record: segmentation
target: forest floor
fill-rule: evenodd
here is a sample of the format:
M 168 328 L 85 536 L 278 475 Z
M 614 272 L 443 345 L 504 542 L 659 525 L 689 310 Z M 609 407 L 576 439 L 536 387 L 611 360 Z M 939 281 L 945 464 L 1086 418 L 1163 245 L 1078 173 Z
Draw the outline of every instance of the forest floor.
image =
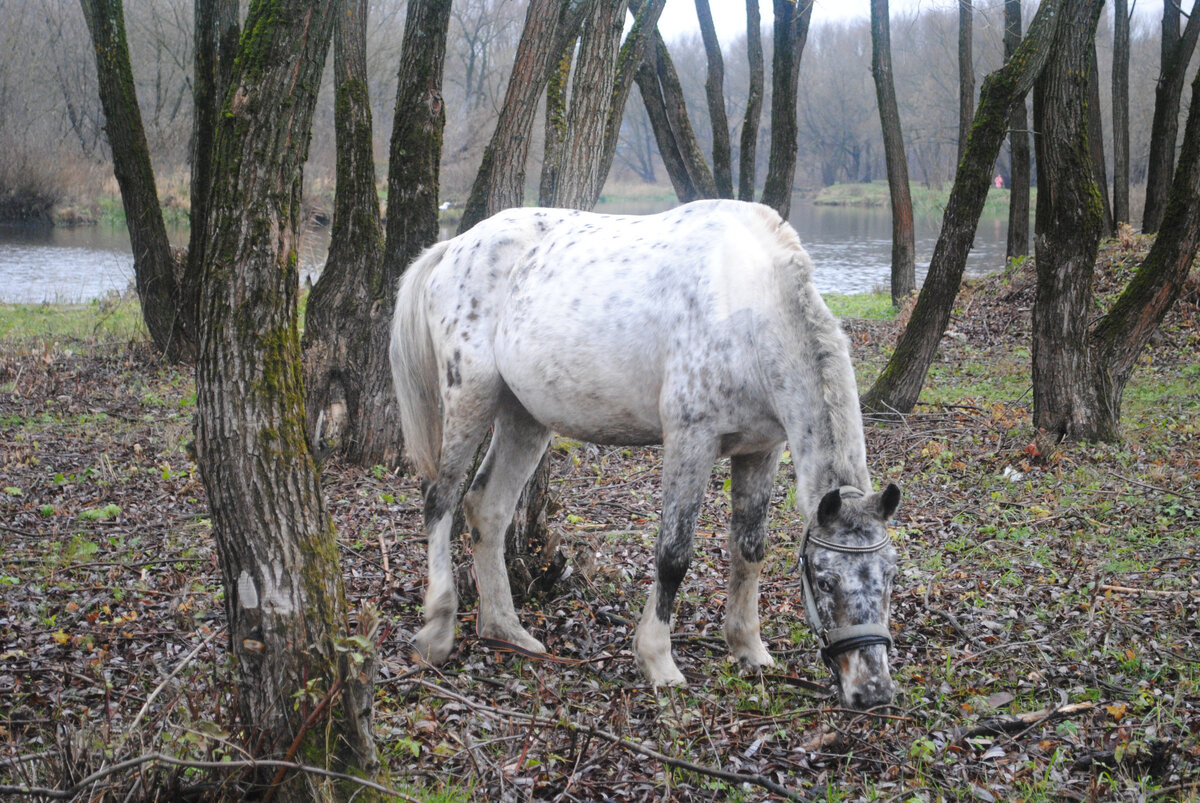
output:
M 561 441 L 554 447 L 550 526 L 571 558 L 571 572 L 552 595 L 522 602 L 522 621 L 563 663 L 532 660 L 487 649 L 474 635 L 475 603 L 464 600 L 456 649 L 440 669 L 418 672 L 409 657 L 425 579 L 418 485 L 405 475 L 332 463 L 323 469 L 326 498 L 340 535 L 345 576 L 354 606 L 377 605 L 384 619 L 375 723 L 380 753 L 402 798 L 421 800 L 754 800 L 788 796 L 818 800 L 1200 800 L 1200 331 L 1196 280 L 1146 354 L 1125 399 L 1123 444 L 1064 444 L 1038 455 L 1030 422 L 1029 337 L 1030 277 L 1027 266 L 964 289 L 920 406 L 900 424 L 867 422 L 868 453 L 876 484 L 895 480 L 905 491 L 893 530 L 902 565 L 892 608 L 896 705 L 869 713 L 850 712 L 810 685 L 830 682 L 804 620 L 795 560 L 801 525 L 786 464 L 776 485 L 770 550 L 762 587 L 763 635 L 779 664 L 770 674 L 743 676 L 729 663 L 722 638 L 728 465 L 717 465 L 701 517 L 695 559 L 681 590 L 673 641 L 679 666 L 694 677 L 686 688 L 656 691 L 645 686 L 630 654 L 633 628 L 647 593 L 659 502 L 659 450 L 607 448 Z M 0 792 L 68 790 L 82 799 L 237 799 L 244 746 L 236 735 L 222 589 L 203 486 L 187 450 L 195 401 L 191 372 L 158 363 L 129 317 L 129 299 L 67 309 L 0 307 Z M 900 320 L 846 319 L 861 383 L 874 378 L 900 330 Z M 1145 243 L 1108 246 L 1102 261 L 1105 288 L 1126 277 Z M 223 772 L 186 764 L 225 761 Z

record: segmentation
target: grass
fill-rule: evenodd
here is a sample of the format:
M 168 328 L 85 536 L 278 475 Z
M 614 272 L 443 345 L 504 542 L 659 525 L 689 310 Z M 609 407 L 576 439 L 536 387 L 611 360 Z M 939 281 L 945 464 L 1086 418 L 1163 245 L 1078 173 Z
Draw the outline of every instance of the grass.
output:
M 887 181 L 881 180 L 871 182 L 835 184 L 818 190 L 812 198 L 812 202 L 817 205 L 881 207 L 891 204 Z M 944 210 L 949 198 L 950 184 L 939 187 L 927 187 L 911 181 L 910 190 L 915 213 L 929 215 L 940 215 Z M 982 214 L 985 218 L 1007 215 L 1009 206 L 1010 190 L 1006 188 L 991 188 Z M 1036 198 L 1036 189 L 1031 194 L 1031 206 Z
M 144 338 L 147 331 L 135 296 L 113 296 L 79 304 L 18 304 L 0 303 L 0 340 L 13 345 L 40 341 L 67 340 L 85 341 L 106 340 L 126 341 Z

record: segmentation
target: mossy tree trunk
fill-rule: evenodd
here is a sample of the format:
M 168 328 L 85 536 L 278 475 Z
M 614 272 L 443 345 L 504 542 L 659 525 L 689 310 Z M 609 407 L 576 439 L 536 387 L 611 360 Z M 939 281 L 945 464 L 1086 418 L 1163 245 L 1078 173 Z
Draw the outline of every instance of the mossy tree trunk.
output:
M 774 49 L 772 67 L 772 99 L 770 145 L 767 173 L 760 202 L 774 208 L 785 220 L 789 218 L 795 170 L 798 130 L 796 115 L 796 99 L 798 88 L 800 64 L 808 33 L 814 4 L 813 0 L 774 0 Z
M 402 441 L 389 361 L 389 340 L 395 282 L 387 279 L 382 258 L 383 236 L 375 179 L 372 120 L 367 85 L 366 32 L 367 0 L 344 0 L 334 33 L 335 125 L 337 147 L 335 208 L 327 260 L 320 277 L 309 296 L 303 342 L 308 430 L 313 450 L 319 461 L 335 450 L 360 465 L 399 466 Z
M 747 55 L 749 71 L 749 84 L 740 140 L 738 188 L 738 198 L 745 201 L 755 200 L 758 135 L 761 117 L 764 87 L 764 67 L 759 0 L 746 0 L 747 24 Z
M 157 195 L 156 184 L 133 78 L 121 0 L 80 0 L 96 57 L 99 94 L 106 121 L 105 128 L 112 153 L 114 172 L 119 186 L 134 258 L 135 283 L 148 331 L 157 349 L 171 362 L 191 362 L 196 356 L 197 332 L 189 326 L 190 316 L 182 312 L 181 270 L 171 251 Z
M 1093 379 L 1094 367 L 1088 341 L 1089 314 L 1092 308 L 1092 281 L 1099 240 L 1104 227 L 1103 208 L 1096 182 L 1088 125 L 1089 66 L 1102 0 L 1068 0 L 1052 49 L 1052 55 L 1034 88 L 1034 122 L 1039 181 L 1035 233 L 1037 271 L 1035 303 L 1033 313 L 1033 417 L 1035 427 L 1055 436 L 1074 438 L 1096 437 L 1086 423 L 1096 418 L 1100 402 Z
M 892 230 L 891 296 L 894 305 L 900 306 L 915 288 L 915 237 L 912 204 L 900 117 L 895 93 L 891 54 L 889 8 L 888 0 L 871 0 L 872 68 L 881 123 L 891 204 Z
M 400 276 L 421 251 L 439 239 L 438 200 L 445 114 L 442 86 L 451 0 L 409 0 L 402 46 L 389 158 L 386 240 L 380 284 L 393 294 Z M 384 374 L 390 383 L 390 370 Z
M 1092 382 L 1099 402 L 1092 417 L 1077 422 L 1076 433 L 1082 437 L 1097 439 L 1115 439 L 1119 437 L 1119 419 L 1124 389 L 1134 369 L 1137 357 L 1178 297 L 1194 263 L 1200 243 L 1200 75 L 1199 71 L 1192 84 L 1190 108 L 1179 158 L 1159 231 L 1151 250 L 1135 275 L 1109 311 L 1092 329 L 1090 338 L 1093 370 Z
M 985 77 L 966 151 L 956 173 L 927 276 L 905 330 L 885 368 L 861 401 L 863 409 L 880 414 L 909 413 L 915 404 L 946 328 L 992 179 L 992 168 L 1007 131 L 1009 115 L 1023 100 L 1050 56 L 1050 49 L 1060 21 L 1064 0 L 1044 0 L 1031 24 L 1028 34 L 1002 68 Z
M 306 435 L 297 310 L 298 258 L 302 176 L 316 95 L 338 4 L 299 0 L 257 0 L 251 4 L 232 79 L 232 88 L 217 129 L 202 290 L 202 338 L 197 373 L 197 455 L 210 506 L 225 595 L 231 654 L 238 678 L 238 712 L 243 739 L 255 756 L 281 758 L 290 752 L 302 762 L 373 775 L 378 765 L 370 730 L 373 689 L 370 633 L 352 640 L 336 539 Z M 330 795 L 312 780 L 297 776 L 286 779 L 279 800 L 319 799 Z
M 1009 138 L 1011 156 L 1010 195 L 1006 256 L 1008 260 L 1029 255 L 1031 158 L 1030 153 L 1030 138 L 1026 101 L 1023 96 L 1013 107 L 1010 115 Z M 1004 7 L 1005 13 L 1004 52 L 1006 62 L 1010 60 L 1020 45 L 1022 32 L 1022 13 L 1020 0 L 1005 0 Z
M 1142 225 L 1143 233 L 1157 233 L 1162 218 L 1174 168 L 1182 88 L 1186 81 L 1186 70 L 1200 34 L 1200 14 L 1191 13 L 1181 36 L 1179 24 L 1181 10 L 1179 0 L 1163 0 L 1160 73 L 1155 93 L 1155 104 L 1152 122 L 1145 202 Z

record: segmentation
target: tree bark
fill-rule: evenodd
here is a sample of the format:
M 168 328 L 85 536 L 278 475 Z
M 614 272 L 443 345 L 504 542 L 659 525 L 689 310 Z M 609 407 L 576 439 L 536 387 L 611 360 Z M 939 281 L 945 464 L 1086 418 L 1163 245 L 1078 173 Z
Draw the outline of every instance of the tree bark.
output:
M 789 218 L 794 181 L 798 132 L 796 104 L 800 64 L 811 20 L 814 0 L 774 0 L 774 42 L 770 147 L 767 173 L 760 202 L 774 208 L 785 220 Z
M 1039 189 L 1036 214 L 1035 249 L 1037 269 L 1036 294 L 1033 316 L 1033 419 L 1035 428 L 1060 438 L 1085 438 L 1092 434 L 1086 422 L 1096 417 L 1099 401 L 1093 381 L 1094 367 L 1088 343 L 1088 326 L 1092 303 L 1092 279 L 1103 223 L 1103 209 L 1096 183 L 1088 133 L 1087 103 L 1089 90 L 1088 67 L 1103 0 L 1070 0 L 1064 8 L 1064 20 L 1053 45 L 1052 56 L 1034 88 L 1035 146 L 1039 172 Z
M 575 38 L 583 15 L 577 10 L 585 4 L 572 4 L 565 0 L 531 0 L 502 107 L 491 139 L 485 149 L 481 165 L 466 203 L 458 231 L 462 234 L 481 220 L 504 209 L 522 205 L 529 149 L 539 101 L 557 66 L 556 57 L 563 53 L 567 41 Z
M 749 90 L 740 139 L 738 198 L 744 201 L 755 200 L 758 132 L 761 118 L 764 84 L 764 65 L 761 35 L 761 21 L 758 0 L 746 0 L 747 20 L 747 54 L 749 66 Z
M 1088 136 L 1099 197 L 1102 205 L 1102 236 L 1110 236 L 1114 231 L 1112 210 L 1108 193 L 1107 171 L 1104 147 L 1104 139 L 1100 97 L 1100 81 L 1095 46 L 1093 45 L 1089 59 L 1088 76 L 1089 83 L 1087 109 Z
M 1182 89 L 1186 78 L 1186 70 L 1200 33 L 1200 14 L 1192 12 L 1181 37 L 1179 30 L 1180 0 L 1164 0 L 1162 27 L 1160 74 L 1155 93 L 1155 105 L 1152 123 L 1146 194 L 1142 225 L 1143 233 L 1158 232 L 1173 171 L 1178 129 L 1178 120 Z
M 190 317 L 181 312 L 181 271 L 171 251 L 157 195 L 156 185 L 131 67 L 121 0 L 80 0 L 95 52 L 99 93 L 106 120 L 105 127 L 112 153 L 114 173 L 119 186 L 134 258 L 135 281 L 144 320 L 155 347 L 171 362 L 191 362 L 196 356 L 197 333 L 186 326 Z
M 1029 255 L 1030 195 L 1031 166 L 1027 108 L 1024 95 L 1011 110 L 1009 138 L 1011 155 L 1010 200 L 1006 255 L 1008 260 Z M 1022 29 L 1021 0 L 1005 0 L 1005 28 L 1004 39 L 1005 61 L 1010 61 L 1020 44 Z
M 912 411 L 949 320 L 992 177 L 992 168 L 1007 131 L 1009 114 L 1020 105 L 1049 58 L 1065 0 L 1044 0 L 1033 20 L 1027 36 L 1002 68 L 985 77 L 967 149 L 956 173 L 930 266 L 909 322 L 884 370 L 860 402 L 865 410 L 885 415 Z
M 973 27 L 973 7 L 972 0 L 959 0 L 959 26 L 958 49 L 959 83 L 959 112 L 958 159 L 961 160 L 964 154 L 974 115 Z
M 399 277 L 422 250 L 439 239 L 438 196 L 440 184 L 440 164 L 446 115 L 441 91 L 451 4 L 451 0 L 409 0 L 402 45 L 392 134 L 389 153 L 388 199 L 382 283 L 393 295 Z
M 395 281 L 388 283 L 382 261 L 383 239 L 373 157 L 373 128 L 367 84 L 366 36 L 367 0 L 341 0 L 343 11 L 338 15 L 334 35 L 335 131 L 337 147 L 335 204 L 328 256 L 322 274 L 309 295 L 303 344 L 306 392 L 307 427 L 313 452 L 319 462 L 335 450 L 359 465 L 399 466 L 402 440 L 390 373 L 389 346 Z
M 180 313 L 184 316 L 185 326 L 198 335 L 199 329 L 200 280 L 203 272 L 204 252 L 208 237 L 209 197 L 211 192 L 213 165 L 213 146 L 222 106 L 228 94 L 240 33 L 238 0 L 194 0 L 194 50 L 193 122 L 192 127 L 189 239 L 186 267 L 181 283 Z
M 720 197 L 714 176 L 706 161 L 689 119 L 683 89 L 666 45 L 656 31 L 652 48 L 635 77 L 654 131 L 659 151 L 680 201 L 685 203 L 696 199 Z
M 1082 437 L 1100 440 L 1117 440 L 1120 434 L 1119 423 L 1123 392 L 1136 364 L 1136 359 L 1177 299 L 1194 263 L 1200 243 L 1200 75 L 1199 71 L 1193 81 L 1190 108 L 1179 158 L 1160 228 L 1150 252 L 1131 281 L 1108 312 L 1093 328 L 1090 338 L 1094 371 L 1093 381 L 1099 403 L 1092 418 L 1078 422 L 1077 433 Z
M 894 87 L 890 42 L 889 6 L 887 0 L 871 0 L 872 68 L 881 123 L 892 211 L 892 238 L 891 295 L 894 306 L 900 306 L 915 288 L 915 239 L 912 205 L 901 125 Z
M 576 41 L 572 38 L 561 50 L 546 87 L 544 153 L 539 185 L 539 206 L 554 206 L 562 160 L 567 127 L 567 92 Z
M 724 70 L 723 59 L 708 0 L 695 0 L 697 15 L 707 59 L 706 92 L 713 137 L 713 173 L 717 195 L 722 198 L 733 198 L 730 137 L 724 97 Z
M 1112 76 L 1113 163 L 1113 189 L 1112 202 L 1114 227 L 1130 222 L 1129 185 L 1130 181 L 1129 84 L 1130 24 L 1127 0 L 1114 0 L 1114 34 Z
M 231 93 L 217 130 L 202 298 L 202 340 L 197 372 L 197 455 L 209 499 L 229 621 L 230 650 L 239 674 L 237 701 L 241 727 L 256 756 L 282 758 L 295 745 L 308 762 L 371 775 L 379 767 L 369 727 L 373 695 L 372 634 L 351 641 L 337 545 L 306 438 L 297 313 L 297 250 L 303 167 L 320 78 L 338 4 L 284 0 L 252 2 L 236 64 Z M 314 799 L 320 796 L 305 778 L 293 777 L 284 787 L 282 799 Z

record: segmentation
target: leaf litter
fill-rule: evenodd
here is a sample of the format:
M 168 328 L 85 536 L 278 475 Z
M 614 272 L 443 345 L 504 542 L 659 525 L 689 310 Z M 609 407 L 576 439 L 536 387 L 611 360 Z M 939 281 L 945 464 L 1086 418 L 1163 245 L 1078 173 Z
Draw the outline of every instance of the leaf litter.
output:
M 903 568 L 892 606 L 893 668 L 900 690 L 895 706 L 868 713 L 843 711 L 819 687 L 829 683 L 804 620 L 794 556 L 804 518 L 788 491 L 793 475 L 786 458 L 774 491 L 771 549 L 762 583 L 763 634 L 779 666 L 764 675 L 741 676 L 727 658 L 722 636 L 728 465 L 716 466 L 701 515 L 693 563 L 680 593 L 672 646 L 690 684 L 685 689 L 648 689 L 634 665 L 630 642 L 646 595 L 659 507 L 658 449 L 621 449 L 558 441 L 552 452 L 551 531 L 561 534 L 571 570 L 551 595 L 521 600 L 521 619 L 560 661 L 539 661 L 487 649 L 474 637 L 474 603 L 461 606 L 457 646 L 444 666 L 422 671 L 411 661 L 409 640 L 419 626 L 425 567 L 418 483 L 400 473 L 331 462 L 322 471 L 352 605 L 377 604 L 385 622 L 374 724 L 391 783 L 415 799 L 542 800 L 755 800 L 790 796 L 837 800 L 1185 800 L 1200 795 L 1200 554 L 1200 391 L 1195 283 L 1146 354 L 1126 400 L 1125 444 L 1065 446 L 1034 454 L 1028 392 L 971 393 L 1007 364 L 1028 383 L 1027 267 L 965 288 L 938 360 L 923 404 L 900 424 L 867 423 L 868 450 L 875 480 L 900 482 L 906 494 L 893 529 Z M 142 343 L 17 341 L 0 356 L 0 775 L 0 786 L 66 789 L 103 766 L 150 752 L 198 762 L 242 758 L 224 627 L 223 594 L 202 483 L 187 449 L 195 400 L 189 373 L 160 364 Z M 104 777 L 79 796 L 97 799 L 237 798 L 237 775 L 141 764 Z M 898 333 L 898 322 L 847 320 L 861 379 L 873 377 Z M 1143 242 L 1104 250 L 1101 276 L 1126 273 Z

